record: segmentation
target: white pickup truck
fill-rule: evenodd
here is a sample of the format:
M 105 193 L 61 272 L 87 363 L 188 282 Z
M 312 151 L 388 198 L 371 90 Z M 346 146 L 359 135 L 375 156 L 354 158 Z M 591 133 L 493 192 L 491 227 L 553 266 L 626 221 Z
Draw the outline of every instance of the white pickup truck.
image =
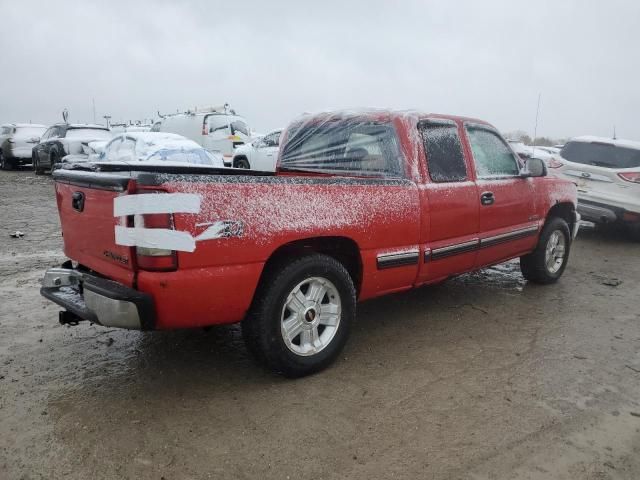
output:
M 279 140 L 283 129 L 278 129 L 270 132 L 262 138 L 254 140 L 252 143 L 243 145 L 237 148 L 234 153 L 232 167 L 250 169 L 261 171 L 275 171 L 279 146 Z

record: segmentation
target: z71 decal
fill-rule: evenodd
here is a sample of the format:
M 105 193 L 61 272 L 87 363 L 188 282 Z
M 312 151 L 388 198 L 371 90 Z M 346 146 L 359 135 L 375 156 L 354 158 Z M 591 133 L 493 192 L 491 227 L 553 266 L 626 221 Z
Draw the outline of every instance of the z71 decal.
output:
M 145 228 L 137 225 L 137 216 L 147 214 L 200 213 L 201 195 L 176 193 L 174 194 L 142 194 L 121 196 L 114 199 L 114 217 L 122 217 L 124 222 L 127 216 L 134 215 L 134 227 L 129 227 L 122 225 L 115 225 L 115 243 L 119 245 L 193 252 L 196 248 L 196 242 L 201 241 L 242 236 L 244 231 L 243 222 L 234 220 L 220 220 L 196 224 L 196 227 L 207 227 L 204 231 L 195 237 L 189 232 L 163 228 Z

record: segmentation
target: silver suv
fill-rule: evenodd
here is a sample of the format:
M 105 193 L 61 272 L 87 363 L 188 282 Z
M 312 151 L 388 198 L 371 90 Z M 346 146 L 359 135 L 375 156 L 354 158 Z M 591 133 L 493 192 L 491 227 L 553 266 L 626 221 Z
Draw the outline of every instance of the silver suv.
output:
M 31 162 L 33 146 L 39 142 L 42 135 L 46 129 L 46 126 L 37 124 L 3 124 L 0 128 L 0 167 L 4 170 L 9 170 Z

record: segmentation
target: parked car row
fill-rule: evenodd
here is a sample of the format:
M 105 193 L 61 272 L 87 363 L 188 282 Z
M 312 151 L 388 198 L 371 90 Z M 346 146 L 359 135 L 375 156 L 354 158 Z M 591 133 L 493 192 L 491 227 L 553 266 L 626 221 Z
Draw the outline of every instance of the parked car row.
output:
M 147 132 L 161 135 L 143 137 L 147 140 L 154 138 L 153 142 L 176 141 L 170 134 L 179 135 L 182 140 L 192 142 L 182 144 L 182 148 L 193 150 L 195 145 L 201 150 L 208 153 L 202 157 L 215 164 L 222 158 L 222 166 L 267 171 L 275 171 L 281 129 L 275 130 L 264 136 L 254 137 L 245 119 L 238 115 L 226 104 L 221 107 L 212 107 L 168 115 L 160 115 L 161 119 L 151 125 L 142 123 L 115 124 L 108 128 L 102 125 L 61 123 L 49 126 L 30 124 L 5 124 L 0 131 L 0 163 L 3 169 L 11 169 L 31 162 L 36 174 L 41 175 L 47 170 L 52 170 L 64 164 L 92 161 L 109 161 L 120 142 L 111 142 L 114 135 L 128 133 L 142 133 Z M 188 158 L 198 162 L 200 158 L 199 154 Z M 140 137 L 125 137 L 132 140 L 140 141 Z

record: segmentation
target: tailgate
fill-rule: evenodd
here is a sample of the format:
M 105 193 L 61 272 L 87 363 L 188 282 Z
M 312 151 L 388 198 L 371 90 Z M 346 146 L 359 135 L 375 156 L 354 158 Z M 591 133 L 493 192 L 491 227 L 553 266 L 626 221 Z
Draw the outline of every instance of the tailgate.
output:
M 114 198 L 126 194 L 130 179 L 129 175 L 92 174 L 84 171 L 81 175 L 74 175 L 74 171 L 54 174 L 56 195 L 64 242 L 64 252 L 66 256 L 100 274 L 129 286 L 134 284 L 134 248 L 115 244 L 115 228 L 123 219 L 114 216 Z

